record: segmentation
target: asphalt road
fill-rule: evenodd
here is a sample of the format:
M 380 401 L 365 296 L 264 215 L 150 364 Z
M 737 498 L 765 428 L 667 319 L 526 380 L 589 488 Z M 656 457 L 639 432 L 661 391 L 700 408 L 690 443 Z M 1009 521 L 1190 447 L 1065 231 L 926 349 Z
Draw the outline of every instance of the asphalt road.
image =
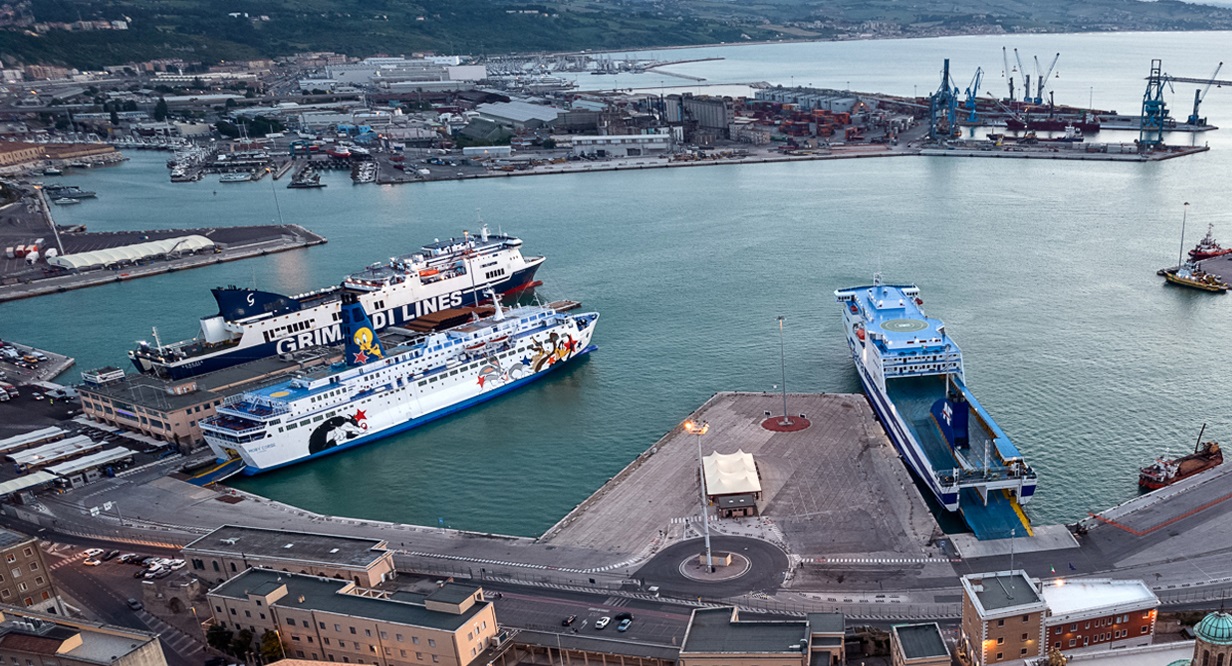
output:
M 132 578 L 138 567 L 109 560 L 96 567 L 87 567 L 83 564 L 85 548 L 120 549 L 124 552 L 138 552 L 151 556 L 178 557 L 177 551 L 166 549 L 125 549 L 121 545 L 57 535 L 56 541 L 49 545 L 44 541 L 44 556 L 57 590 L 81 608 L 89 618 L 112 625 L 158 633 L 169 666 L 200 666 L 210 655 L 202 648 L 203 637 L 191 637 L 146 611 L 135 612 L 127 606 L 127 599 L 141 599 L 141 580 Z
M 742 576 L 732 580 L 716 582 L 702 582 L 687 578 L 679 572 L 679 566 L 686 559 L 704 552 L 703 539 L 696 539 L 679 543 L 664 549 L 637 571 L 635 576 L 645 581 L 643 587 L 658 586 L 662 593 L 687 597 L 695 596 L 712 598 L 729 597 L 756 591 L 771 594 L 778 590 L 783 580 L 783 574 L 788 568 L 788 558 L 782 550 L 772 544 L 756 539 L 727 536 L 716 536 L 711 538 L 712 552 L 736 552 L 750 559 L 751 569 Z

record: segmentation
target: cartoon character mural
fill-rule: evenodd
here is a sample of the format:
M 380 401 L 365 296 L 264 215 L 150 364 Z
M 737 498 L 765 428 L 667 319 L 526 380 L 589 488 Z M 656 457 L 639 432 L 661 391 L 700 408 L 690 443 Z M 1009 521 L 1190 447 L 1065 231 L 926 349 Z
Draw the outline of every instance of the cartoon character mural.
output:
M 569 334 L 560 335 L 556 332 L 552 332 L 545 343 L 535 340 L 531 347 L 536 353 L 532 360 L 532 366 L 535 373 L 554 364 L 568 359 L 577 346 L 577 341 Z
M 315 454 L 334 447 L 358 437 L 366 432 L 368 426 L 364 410 L 357 410 L 355 415 L 349 416 L 335 416 L 327 419 L 314 429 L 309 438 L 309 454 Z

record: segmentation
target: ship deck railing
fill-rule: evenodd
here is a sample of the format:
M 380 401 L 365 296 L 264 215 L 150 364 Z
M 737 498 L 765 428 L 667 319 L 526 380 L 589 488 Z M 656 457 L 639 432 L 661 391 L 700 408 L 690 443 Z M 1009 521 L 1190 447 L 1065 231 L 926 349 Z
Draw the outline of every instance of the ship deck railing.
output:
M 242 395 L 227 399 L 219 409 L 226 409 L 240 413 L 246 416 L 265 418 L 289 412 L 289 406 L 280 401 L 269 400 L 249 395 Z
M 264 425 L 246 419 L 233 417 L 223 414 L 216 413 L 214 416 L 201 420 L 200 425 L 208 427 L 212 427 L 228 431 L 237 436 L 259 431 L 264 429 Z

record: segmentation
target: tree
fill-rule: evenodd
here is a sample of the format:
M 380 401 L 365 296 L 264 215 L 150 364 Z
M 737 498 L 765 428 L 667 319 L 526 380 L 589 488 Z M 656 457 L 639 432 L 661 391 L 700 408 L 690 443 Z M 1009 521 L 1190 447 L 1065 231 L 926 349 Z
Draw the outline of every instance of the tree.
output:
M 154 114 L 154 119 L 159 122 L 166 120 L 168 113 L 168 106 L 164 98 L 161 95 L 155 107 Z
M 223 136 L 229 138 L 235 138 L 239 137 L 241 133 L 239 128 L 234 124 L 227 121 L 220 120 L 215 125 L 216 130 Z
M 228 651 L 231 645 L 233 637 L 233 632 L 222 624 L 213 624 L 206 633 L 207 643 L 213 648 L 220 651 Z
M 113 108 L 110 112 L 110 123 L 114 126 L 118 126 L 120 123 L 118 112 Z
M 285 651 L 279 635 L 275 631 L 266 630 L 261 637 L 258 651 L 262 659 L 266 663 L 271 663 L 285 657 Z
M 252 643 L 254 638 L 252 630 L 246 629 L 241 629 L 234 637 L 231 643 L 231 648 L 230 652 L 237 657 L 241 657 L 251 649 Z

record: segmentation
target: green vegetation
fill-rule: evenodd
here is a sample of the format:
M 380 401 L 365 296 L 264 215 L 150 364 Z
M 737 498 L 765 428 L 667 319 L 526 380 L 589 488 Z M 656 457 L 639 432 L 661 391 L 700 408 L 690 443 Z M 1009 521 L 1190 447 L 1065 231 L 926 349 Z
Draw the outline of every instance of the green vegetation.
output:
M 39 0 L 34 9 L 36 21 L 112 20 L 130 17 L 130 30 L 24 32 L 8 30 L 0 41 L 0 61 L 55 64 L 91 68 L 159 58 L 176 58 L 207 63 L 324 50 L 359 56 L 427 51 L 481 55 L 516 52 L 618 49 L 789 38 L 829 38 L 871 34 L 882 36 L 1038 31 L 1169 30 L 1232 29 L 1232 9 L 1165 0 L 1088 0 L 1079 4 L 1060 0 L 957 0 L 945 3 L 902 3 L 898 0 L 753 0 L 741 4 L 718 0 L 423 0 Z

